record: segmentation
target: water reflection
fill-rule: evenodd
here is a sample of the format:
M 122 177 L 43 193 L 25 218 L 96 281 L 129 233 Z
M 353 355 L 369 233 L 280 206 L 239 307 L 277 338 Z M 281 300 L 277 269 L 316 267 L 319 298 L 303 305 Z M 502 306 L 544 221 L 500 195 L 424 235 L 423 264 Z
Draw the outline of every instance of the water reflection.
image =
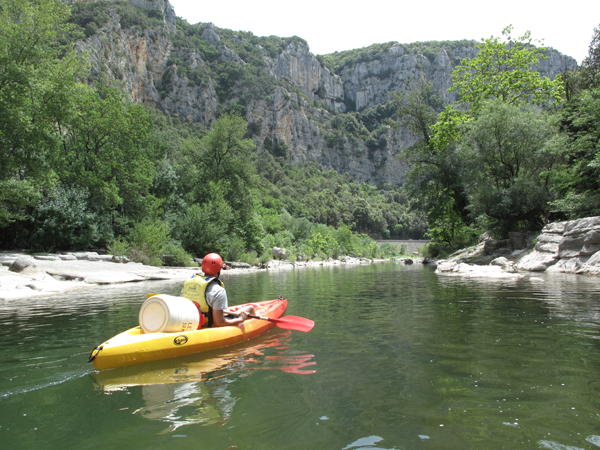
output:
M 130 366 L 94 372 L 92 376 L 96 388 L 110 394 L 116 391 L 124 391 L 141 386 L 144 406 L 133 412 L 148 419 L 161 421 L 171 425 L 162 433 L 169 433 L 184 425 L 196 424 L 207 425 L 215 424 L 224 425 L 230 418 L 237 399 L 230 392 L 229 385 L 238 378 L 245 377 L 258 370 L 279 370 L 289 373 L 308 375 L 316 373 L 314 355 L 299 351 L 291 351 L 289 345 L 292 338 L 292 331 L 287 330 L 275 332 L 247 343 L 228 349 L 149 363 L 136 366 Z

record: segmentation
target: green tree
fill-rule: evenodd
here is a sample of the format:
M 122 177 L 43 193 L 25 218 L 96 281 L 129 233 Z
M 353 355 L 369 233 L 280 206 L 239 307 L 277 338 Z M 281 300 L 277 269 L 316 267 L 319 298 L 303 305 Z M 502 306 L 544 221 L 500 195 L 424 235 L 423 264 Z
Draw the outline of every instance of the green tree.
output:
M 537 116 L 533 111 L 523 112 L 529 105 L 543 106 L 561 101 L 564 91 L 560 77 L 554 80 L 541 76 L 534 68 L 544 56 L 544 47 L 536 48 L 529 32 L 515 40 L 511 36 L 512 25 L 502 30 L 503 38 L 491 37 L 477 46 L 478 52 L 474 58 L 463 60 L 453 73 L 453 89 L 459 92 L 459 100 L 443 110 L 417 154 L 422 159 L 412 175 L 426 193 L 434 234 L 446 241 L 458 240 L 440 229 L 445 219 L 460 236 L 470 235 L 464 227 L 485 215 L 489 224 L 502 233 L 527 221 L 529 226 L 538 227 L 548 215 L 547 203 L 550 199 L 549 172 L 556 158 L 543 151 L 554 132 L 544 116 Z M 535 129 L 525 129 L 506 115 L 513 113 Z M 456 224 L 456 214 L 462 218 L 463 226 Z M 539 180 L 543 173 L 547 174 L 545 180 Z M 530 141 L 537 138 L 541 139 L 534 143 Z
M 534 69 L 541 59 L 548 59 L 544 54 L 546 48 L 533 46 L 542 42 L 533 40 L 529 31 L 515 40 L 511 35 L 513 26 L 508 26 L 502 32 L 504 40 L 493 36 L 483 41 L 485 43 L 477 46 L 479 51 L 473 59 L 464 59 L 453 73 L 453 84 L 451 91 L 458 90 L 460 97 L 460 103 L 469 105 L 473 115 L 480 111 L 484 102 L 490 99 L 499 99 L 505 103 L 513 105 L 533 104 L 542 105 L 549 101 L 557 103 L 562 100 L 563 88 L 559 78 L 553 81 L 547 77 L 543 77 Z
M 431 127 L 436 121 L 443 104 L 442 100 L 436 95 L 431 83 L 426 82 L 422 76 L 418 82 L 414 84 L 410 90 L 402 92 L 394 92 L 391 94 L 393 103 L 396 108 L 396 112 L 401 124 L 405 125 L 413 135 L 417 136 L 417 142 L 412 146 L 413 150 L 407 156 L 416 155 L 415 148 L 421 149 L 425 149 L 430 146 Z
M 61 139 L 61 145 L 54 158 L 53 163 L 63 183 L 88 188 L 91 194 L 92 205 L 105 212 L 113 211 L 118 207 L 121 215 L 132 214 L 130 210 L 140 206 L 139 203 L 150 188 L 154 174 L 153 165 L 146 152 L 146 145 L 151 129 L 151 120 L 149 114 L 142 105 L 135 105 L 115 89 L 103 87 L 98 92 L 82 87 L 79 94 L 78 106 L 72 115 L 58 122 Z
M 485 215 L 488 227 L 497 230 L 500 235 L 519 228 L 540 229 L 548 220 L 550 212 L 548 204 L 552 199 L 551 191 L 553 179 L 552 174 L 562 160 L 560 153 L 564 140 L 559 138 L 557 125 L 541 109 L 533 107 L 521 108 L 496 99 L 485 103 L 482 107 L 480 116 L 472 123 L 459 143 L 459 152 L 465 161 L 466 170 L 470 177 L 468 188 L 471 214 L 475 217 Z
M 235 234 L 243 239 L 247 249 L 261 250 L 262 228 L 256 219 L 254 213 L 254 202 L 250 192 L 255 180 L 255 171 L 253 161 L 255 145 L 251 139 L 246 139 L 247 124 L 243 118 L 234 114 L 227 114 L 220 117 L 214 124 L 211 130 L 199 141 L 189 141 L 186 151 L 191 175 L 187 180 L 194 180 L 195 196 L 194 201 L 201 203 L 215 201 L 214 193 L 218 192 L 231 209 L 234 219 L 229 223 L 228 234 Z
M 221 253 L 227 248 L 227 238 L 234 216 L 232 209 L 222 197 L 217 195 L 213 200 L 202 205 L 198 204 L 191 205 L 179 219 L 174 231 L 174 236 L 181 241 L 181 243 L 185 250 L 198 257 L 202 257 L 208 253 L 213 252 Z
M 600 27 L 595 27 L 589 47 L 588 54 L 584 59 L 580 67 L 575 72 L 567 72 L 562 75 L 564 82 L 567 100 L 575 99 L 582 91 L 595 89 L 600 87 Z
M 582 65 L 575 73 L 571 74 L 566 84 L 570 87 L 570 98 L 561 112 L 561 128 L 567 137 L 567 142 L 564 147 L 565 167 L 557 174 L 558 182 L 556 190 L 560 196 L 553 204 L 555 210 L 569 218 L 575 218 L 599 215 L 600 211 L 600 27 L 594 29 L 594 35 L 591 42 L 588 55 L 584 60 Z
M 454 233 L 462 228 L 464 223 L 470 223 L 463 165 L 452 144 L 440 149 L 434 146 L 431 140 L 432 127 L 439 116 L 439 111 L 443 105 L 442 101 L 433 91 L 432 85 L 421 78 L 412 91 L 393 95 L 399 120 L 417 137 L 415 143 L 402 151 L 399 155 L 413 166 L 407 176 L 414 195 L 420 198 L 421 208 L 428 212 L 429 226 L 428 235 L 433 239 L 453 245 L 456 241 Z M 448 226 L 444 226 L 445 221 Z
M 28 180 L 9 179 L 0 181 L 0 228 L 3 228 L 18 220 L 25 220 L 30 216 L 31 210 L 41 195 L 39 191 L 32 182 Z
M 60 44 L 70 31 L 70 26 L 66 22 L 69 16 L 69 7 L 65 2 L 58 0 L 9 0 L 0 2 L 0 201 L 8 208 L 2 215 L 5 223 L 24 217 L 24 208 L 32 208 L 37 197 L 32 190 L 38 191 L 44 187 L 51 187 L 55 182 L 48 159 L 56 149 L 58 138 L 56 123 L 68 117 L 76 103 L 78 82 L 87 74 L 87 63 L 84 55 L 79 56 L 70 45 L 67 49 Z
M 50 195 L 43 198 L 39 203 L 35 211 L 34 230 L 31 239 L 31 244 L 34 248 L 46 250 L 57 248 L 62 249 L 86 249 L 98 243 L 101 239 L 101 217 L 89 208 L 89 192 L 83 188 L 58 186 Z
M 205 178 L 218 183 L 222 181 L 229 185 L 232 190 L 244 191 L 251 183 L 253 173 L 252 165 L 248 163 L 256 146 L 251 139 L 245 139 L 247 124 L 243 118 L 234 114 L 227 114 L 217 119 L 212 128 L 200 142 L 200 151 L 198 155 L 198 163 L 202 165 Z
M 532 104 L 543 105 L 552 102 L 556 104 L 563 100 L 564 87 L 559 76 L 554 80 L 542 76 L 534 69 L 541 59 L 548 59 L 544 54 L 546 48 L 533 46 L 540 41 L 533 40 L 529 31 L 515 40 L 511 35 L 513 26 L 508 26 L 502 32 L 504 38 L 492 37 L 482 40 L 482 44 L 477 45 L 478 53 L 474 58 L 462 60 L 453 72 L 453 85 L 450 91 L 459 91 L 459 101 L 449 106 L 441 113 L 440 118 L 432 128 L 432 143 L 438 148 L 443 147 L 459 137 L 461 130 L 461 124 L 470 122 L 479 115 L 484 103 L 493 99 L 498 99 L 505 103 L 517 106 Z

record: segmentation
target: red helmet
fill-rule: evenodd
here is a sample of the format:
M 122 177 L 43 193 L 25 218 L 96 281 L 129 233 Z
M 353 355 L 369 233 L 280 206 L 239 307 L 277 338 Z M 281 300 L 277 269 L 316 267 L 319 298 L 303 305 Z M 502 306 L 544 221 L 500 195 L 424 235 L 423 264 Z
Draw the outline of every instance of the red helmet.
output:
M 214 253 L 210 253 L 205 256 L 202 261 L 201 270 L 207 275 L 216 275 L 220 272 L 223 267 L 223 261 L 220 255 Z

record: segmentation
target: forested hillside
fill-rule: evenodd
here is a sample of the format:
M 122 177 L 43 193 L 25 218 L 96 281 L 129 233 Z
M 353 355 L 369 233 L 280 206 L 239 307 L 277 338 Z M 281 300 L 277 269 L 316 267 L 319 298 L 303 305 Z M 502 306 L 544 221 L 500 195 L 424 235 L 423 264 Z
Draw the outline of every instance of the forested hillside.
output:
M 536 228 L 554 216 L 569 217 L 590 213 L 597 192 L 594 137 L 596 63 L 591 61 L 577 71 L 574 60 L 553 50 L 530 46 L 534 41 L 509 37 L 495 46 L 525 51 L 509 53 L 498 73 L 534 74 L 541 84 L 521 79 L 508 84 L 506 95 L 483 91 L 491 78 L 477 80 L 463 75 L 478 72 L 477 58 L 490 42 L 477 45 L 474 41 L 376 44 L 368 48 L 315 57 L 302 38 L 258 37 L 250 33 L 217 28 L 210 23 L 190 24 L 177 17 L 167 1 L 74 2 L 71 6 L 52 0 L 14 0 L 1 3 L 0 86 L 0 187 L 2 246 L 42 250 L 109 246 L 111 250 L 156 263 L 160 254 L 182 255 L 182 248 L 195 255 L 217 250 L 230 259 L 256 260 L 276 245 L 288 248 L 291 258 L 320 258 L 343 253 L 376 254 L 378 249 L 368 237 L 420 238 L 429 228 L 429 235 L 449 245 L 462 245 L 487 228 L 500 235 L 509 229 Z M 500 164 L 489 132 L 504 117 L 518 118 L 507 132 L 507 139 L 528 141 Z M 530 58 L 516 65 L 507 64 L 516 56 Z M 523 136 L 516 124 L 525 124 L 530 135 Z

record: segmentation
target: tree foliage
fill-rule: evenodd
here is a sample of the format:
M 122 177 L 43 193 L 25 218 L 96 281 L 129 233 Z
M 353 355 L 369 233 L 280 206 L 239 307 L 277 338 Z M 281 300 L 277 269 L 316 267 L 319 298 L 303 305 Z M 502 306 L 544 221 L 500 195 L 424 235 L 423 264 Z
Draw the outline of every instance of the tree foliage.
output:
M 84 76 L 87 64 L 84 57 L 78 56 L 71 46 L 67 49 L 58 45 L 71 28 L 65 21 L 69 16 L 68 4 L 59 0 L 11 0 L 0 3 L 0 112 L 0 179 L 38 177 L 50 170 L 45 157 L 56 147 L 56 123 L 70 114 L 76 100 L 77 81 Z
M 564 87 L 559 76 L 554 80 L 541 76 L 534 68 L 541 59 L 545 59 L 543 47 L 536 47 L 529 31 L 515 40 L 511 35 L 513 26 L 508 26 L 502 31 L 503 39 L 493 36 L 484 40 L 477 46 L 478 52 L 475 57 L 462 60 L 453 72 L 453 85 L 451 89 L 459 92 L 459 101 L 447 106 L 432 129 L 432 136 L 433 145 L 441 148 L 459 138 L 463 124 L 467 124 L 478 117 L 485 102 L 496 99 L 511 105 L 522 106 L 530 104 L 541 105 L 550 103 L 559 104 L 564 94 Z
M 570 74 L 566 84 L 571 88 L 571 94 L 561 113 L 561 128 L 567 139 L 565 147 L 565 155 L 566 163 L 563 169 L 557 175 L 558 181 L 556 189 L 558 197 L 553 203 L 554 209 L 569 218 L 576 218 L 593 215 L 600 215 L 600 31 L 600 27 L 595 28 L 588 55 L 584 60 L 582 65 L 574 74 Z
M 556 128 L 551 117 L 539 108 L 549 104 L 558 104 L 564 93 L 561 79 L 552 80 L 541 76 L 534 68 L 544 56 L 544 47 L 536 48 L 529 32 L 517 39 L 513 39 L 511 25 L 503 30 L 503 38 L 490 37 L 477 46 L 478 52 L 475 57 L 462 60 L 453 73 L 453 89 L 459 92 L 459 100 L 441 110 L 431 102 L 429 86 L 424 82 L 409 94 L 395 96 L 399 117 L 417 137 L 415 144 L 402 153 L 414 166 L 409 178 L 429 215 L 429 235 L 436 240 L 463 246 L 466 240 L 476 238 L 476 230 L 486 227 L 501 235 L 512 229 L 523 228 L 539 228 L 550 216 L 549 202 L 554 199 L 552 192 L 553 174 L 559 167 L 560 155 Z
M 81 89 L 76 110 L 67 118 L 58 122 L 61 143 L 53 160 L 53 166 L 64 183 L 88 188 L 92 196 L 91 200 L 96 207 L 103 209 L 114 209 L 118 206 L 132 206 L 140 196 L 147 192 L 154 174 L 154 168 L 145 150 L 146 142 L 151 126 L 151 118 L 143 106 L 134 104 L 113 88 L 102 87 L 99 93 L 89 89 Z
M 467 171 L 470 175 L 468 190 L 471 214 L 476 217 L 485 215 L 489 228 L 499 230 L 501 234 L 520 228 L 540 229 L 549 218 L 550 210 L 548 203 L 552 200 L 551 191 L 553 179 L 552 174 L 562 161 L 560 150 L 563 142 L 558 136 L 558 128 L 544 111 L 532 107 L 520 108 L 503 102 L 498 99 L 483 105 L 480 116 L 469 128 L 459 144 L 459 152 L 464 159 Z
M 469 106 L 471 115 L 477 116 L 485 101 L 492 99 L 498 99 L 505 103 L 518 106 L 528 104 L 542 105 L 550 101 L 558 104 L 562 99 L 563 93 L 563 86 L 559 79 L 554 81 L 542 76 L 534 69 L 541 59 L 548 59 L 544 56 L 545 48 L 533 46 L 540 41 L 533 40 L 529 31 L 515 40 L 511 35 L 513 26 L 508 26 L 502 32 L 503 38 L 493 37 L 483 40 L 483 44 L 477 46 L 478 52 L 474 58 L 462 60 L 460 65 L 453 71 L 453 85 L 451 91 L 458 91 L 461 104 Z
M 34 231 L 31 240 L 31 245 L 37 250 L 64 249 L 78 249 L 83 250 L 89 248 L 101 240 L 102 221 L 98 214 L 91 209 L 89 203 L 89 191 L 85 188 L 58 186 L 50 195 L 41 199 L 35 211 Z

